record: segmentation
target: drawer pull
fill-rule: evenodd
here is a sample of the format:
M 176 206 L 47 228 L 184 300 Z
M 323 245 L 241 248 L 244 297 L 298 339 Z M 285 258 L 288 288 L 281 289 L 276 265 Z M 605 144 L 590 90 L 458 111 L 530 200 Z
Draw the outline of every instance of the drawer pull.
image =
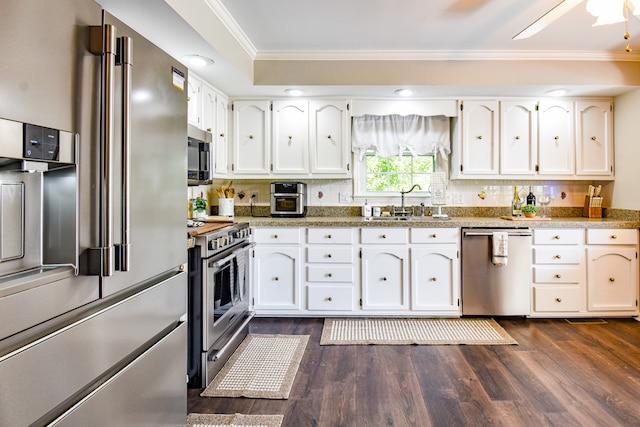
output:
M 610 277 L 609 280 L 611 282 L 615 282 L 615 278 L 614 277 Z
M 332 297 L 327 297 L 327 301 L 331 302 L 332 301 L 333 301 Z
M 553 238 L 557 240 L 559 240 L 561 237 L 559 235 L 555 235 Z
M 482 135 L 478 135 L 477 138 L 478 139 L 480 140 L 484 138 L 483 137 Z
M 386 239 L 387 235 L 386 237 L 386 234 L 385 234 L 381 235 L 382 240 L 383 239 Z
M 617 239 L 617 235 L 611 235 L 610 238 L 613 239 Z
M 515 136 L 515 139 L 518 140 L 520 139 L 520 136 Z
M 563 300 L 559 297 L 558 297 L 554 299 L 556 300 L 555 301 L 559 303 L 563 302 L 561 301 Z
M 272 279 L 275 281 L 279 281 L 279 277 L 277 276 Z
M 332 273 L 327 273 L 327 277 L 331 278 L 332 277 Z
M 559 255 L 555 255 L 556 260 L 557 259 L 561 259 L 561 255 L 557 254 Z
M 330 134 L 326 137 L 329 139 L 333 138 L 332 137 Z
M 332 237 L 331 233 L 330 235 L 329 233 L 326 237 L 326 238 L 331 239 Z
M 561 275 L 560 274 L 556 274 L 555 277 L 559 279 L 561 278 Z
M 253 139 L 255 137 L 253 135 L 249 135 L 249 139 Z
M 433 238 L 437 238 L 437 234 L 432 234 L 431 237 Z
M 329 258 L 332 258 L 332 254 L 330 253 L 326 255 L 328 259 Z
M 387 281 L 387 277 L 382 277 L 382 281 Z
M 430 281 L 435 282 L 437 281 L 437 278 L 436 277 L 432 277 L 431 279 L 430 277 Z
M 278 239 L 278 235 L 276 234 L 274 235 L 273 236 L 274 239 Z

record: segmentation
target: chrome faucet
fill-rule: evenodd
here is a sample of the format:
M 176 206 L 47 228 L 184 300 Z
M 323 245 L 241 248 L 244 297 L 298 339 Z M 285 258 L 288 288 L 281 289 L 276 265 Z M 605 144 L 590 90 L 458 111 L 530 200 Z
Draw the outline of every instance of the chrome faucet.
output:
M 412 192 L 417 186 L 418 190 L 422 190 L 421 189 L 420 185 L 416 184 L 415 184 L 407 191 L 400 191 L 401 193 L 401 211 L 403 216 L 405 212 L 405 194 Z

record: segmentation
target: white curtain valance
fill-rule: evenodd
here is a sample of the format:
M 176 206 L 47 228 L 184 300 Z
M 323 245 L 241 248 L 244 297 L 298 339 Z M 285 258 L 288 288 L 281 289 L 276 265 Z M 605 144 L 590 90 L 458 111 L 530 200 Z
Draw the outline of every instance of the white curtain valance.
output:
M 449 118 L 443 115 L 435 116 L 428 116 L 411 115 L 407 116 L 395 115 L 378 116 L 374 115 L 353 116 L 352 127 L 352 150 L 363 160 L 367 149 L 373 149 L 379 156 L 387 157 L 400 155 L 404 150 L 408 150 L 414 155 L 435 154 L 448 155 L 450 151 L 450 131 Z

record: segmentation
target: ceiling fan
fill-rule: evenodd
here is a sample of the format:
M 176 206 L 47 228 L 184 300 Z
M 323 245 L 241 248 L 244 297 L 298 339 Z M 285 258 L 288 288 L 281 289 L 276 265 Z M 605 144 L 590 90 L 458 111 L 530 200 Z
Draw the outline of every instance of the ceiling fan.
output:
M 586 10 L 598 19 L 592 26 L 606 25 L 623 22 L 627 25 L 627 29 L 624 36 L 625 40 L 629 38 L 628 28 L 628 16 L 630 11 L 640 18 L 640 0 L 586 0 Z M 538 33 L 568 12 L 583 2 L 585 0 L 563 0 L 535 21 L 513 37 L 514 40 L 526 39 Z M 626 49 L 628 53 L 632 51 L 631 46 L 628 44 Z

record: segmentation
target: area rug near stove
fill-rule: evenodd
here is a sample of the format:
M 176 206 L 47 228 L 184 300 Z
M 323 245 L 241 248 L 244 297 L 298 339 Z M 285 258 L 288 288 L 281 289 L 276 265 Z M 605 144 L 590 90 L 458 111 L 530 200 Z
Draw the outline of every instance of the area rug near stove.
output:
M 246 427 L 280 427 L 284 417 L 283 415 L 254 415 L 232 414 L 197 414 L 193 413 L 187 415 L 187 427 Z
M 326 318 L 320 343 L 320 345 L 365 345 L 372 344 L 405 345 L 415 344 L 428 345 L 501 345 L 518 344 L 494 319 L 475 318 L 435 319 L 380 319 L 376 318 L 344 319 L 338 319 Z
M 249 334 L 243 341 L 206 389 L 200 395 L 204 397 L 240 397 L 274 399 L 287 399 L 297 372 L 309 338 L 309 335 L 289 335 Z

